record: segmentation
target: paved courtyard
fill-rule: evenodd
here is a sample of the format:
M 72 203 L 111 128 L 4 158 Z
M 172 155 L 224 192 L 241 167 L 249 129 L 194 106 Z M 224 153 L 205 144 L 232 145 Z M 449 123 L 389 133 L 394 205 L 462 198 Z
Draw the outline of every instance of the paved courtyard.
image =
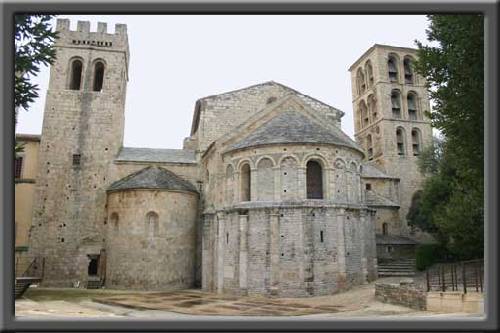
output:
M 107 318 L 114 317 L 121 318 L 162 319 L 195 318 L 201 319 L 248 318 L 268 319 L 281 318 L 294 319 L 319 318 L 377 317 L 382 316 L 386 318 L 393 317 L 478 317 L 478 315 L 462 314 L 441 314 L 424 311 L 418 311 L 404 307 L 377 302 L 374 297 L 374 283 L 356 287 L 346 292 L 333 295 L 307 298 L 281 298 L 243 297 L 220 295 L 192 289 L 172 292 L 139 292 L 108 290 L 62 289 L 31 288 L 22 299 L 16 301 L 16 316 L 23 318 L 47 318 L 76 317 Z

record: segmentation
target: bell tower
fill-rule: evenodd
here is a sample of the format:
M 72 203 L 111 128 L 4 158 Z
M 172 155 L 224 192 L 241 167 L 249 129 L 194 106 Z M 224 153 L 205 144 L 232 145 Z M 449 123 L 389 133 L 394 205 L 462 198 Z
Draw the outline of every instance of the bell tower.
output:
M 108 170 L 123 143 L 125 98 L 128 78 L 129 49 L 126 25 L 117 24 L 113 34 L 107 32 L 107 23 L 98 23 L 97 31 L 90 31 L 90 22 L 78 21 L 76 31 L 70 30 L 70 22 L 66 19 L 58 19 L 56 29 L 60 33 L 55 45 L 57 59 L 51 67 L 41 137 L 37 183 L 31 231 L 31 247 L 34 256 L 45 257 L 44 281 L 47 285 L 68 286 L 69 281 L 86 281 L 90 266 L 103 249 L 106 196 L 106 189 L 109 184 Z
M 432 143 L 432 134 L 431 123 L 427 113 L 431 110 L 427 91 L 425 87 L 425 79 L 415 72 L 413 65 L 418 56 L 416 49 L 375 44 L 369 49 L 350 67 L 352 87 L 352 99 L 354 114 L 355 139 L 365 150 L 366 158 L 365 162 L 374 166 L 389 175 L 400 179 L 399 190 L 399 214 L 401 221 L 401 235 L 408 234 L 406 219 L 413 194 L 421 188 L 423 177 L 418 170 L 417 159 L 423 148 Z

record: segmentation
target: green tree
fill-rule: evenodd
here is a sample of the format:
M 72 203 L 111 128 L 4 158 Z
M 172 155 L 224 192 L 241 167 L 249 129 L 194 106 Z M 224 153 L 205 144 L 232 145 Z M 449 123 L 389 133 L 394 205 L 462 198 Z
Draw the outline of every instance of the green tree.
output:
M 53 45 L 58 33 L 51 30 L 50 22 L 53 16 L 49 15 L 15 15 L 15 111 L 14 109 L 15 122 L 17 125 L 17 115 L 20 108 L 28 110 L 30 105 L 38 96 L 39 87 L 32 82 L 32 78 L 38 74 L 41 66 L 54 63 L 56 53 Z M 16 144 L 16 152 L 23 148 Z
M 429 92 L 434 104 L 434 109 L 431 115 L 432 125 L 442 132 L 444 139 L 440 147 L 434 147 L 422 156 L 419 165 L 423 172 L 429 174 L 422 191 L 416 197 L 408 215 L 409 223 L 434 233 L 440 241 L 451 253 L 460 258 L 470 258 L 482 256 L 484 244 L 483 230 L 484 218 L 483 205 L 484 175 L 483 171 L 484 159 L 483 127 L 484 121 L 484 83 L 484 42 L 483 33 L 484 19 L 482 15 L 429 15 L 430 25 L 427 31 L 427 41 L 436 42 L 437 46 L 425 46 L 417 40 L 419 60 L 416 64 L 416 71 L 426 78 Z

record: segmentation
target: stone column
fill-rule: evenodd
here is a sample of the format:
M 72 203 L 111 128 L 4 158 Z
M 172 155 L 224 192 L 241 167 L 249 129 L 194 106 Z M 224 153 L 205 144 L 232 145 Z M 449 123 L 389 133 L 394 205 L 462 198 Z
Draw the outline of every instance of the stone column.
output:
M 250 173 L 250 201 L 254 201 L 258 200 L 258 195 L 257 197 L 258 190 L 257 186 L 258 182 L 257 178 L 258 178 L 257 168 L 251 168 Z
M 298 192 L 297 190 L 298 199 L 303 200 L 307 198 L 306 181 L 306 168 L 304 167 L 299 166 L 297 169 L 298 183 Z
M 279 165 L 275 167 L 273 167 L 274 175 L 274 201 L 280 201 L 281 199 L 281 169 Z
M 278 212 L 272 212 L 270 215 L 270 279 L 270 291 L 271 295 L 278 295 L 279 288 L 280 272 L 280 237 L 279 218 L 280 216 Z
M 247 275 L 248 249 L 248 215 L 240 215 L 239 218 L 240 239 L 239 256 L 239 281 L 240 291 L 243 295 L 247 294 L 247 285 L 248 279 Z
M 343 288 L 345 286 L 346 276 L 346 256 L 345 233 L 344 222 L 345 218 L 345 209 L 339 208 L 336 216 L 337 224 L 337 247 L 338 269 L 338 281 L 339 288 Z
M 361 228 L 360 236 L 361 258 L 361 267 L 363 279 L 363 283 L 367 283 L 368 281 L 368 268 L 367 264 L 368 256 L 367 239 L 366 238 L 368 233 L 367 232 L 367 224 L 366 211 L 361 209 L 360 214 L 360 219 L 359 223 Z
M 331 190 L 330 181 L 332 170 L 333 169 L 329 167 L 325 167 L 324 170 L 324 177 L 323 188 L 324 198 L 325 200 L 329 200 L 333 199 L 333 196 Z
M 234 193 L 233 196 L 233 204 L 236 203 L 238 203 L 242 201 L 241 194 L 241 188 L 240 190 L 241 183 L 241 179 L 240 181 L 241 174 L 239 171 L 235 171 L 234 173 L 233 188 Z
M 217 293 L 223 293 L 224 271 L 224 246 L 225 236 L 224 238 L 225 230 L 224 225 L 225 219 L 223 214 L 217 214 L 216 216 L 218 229 L 217 227 L 217 275 L 216 273 L 217 279 Z

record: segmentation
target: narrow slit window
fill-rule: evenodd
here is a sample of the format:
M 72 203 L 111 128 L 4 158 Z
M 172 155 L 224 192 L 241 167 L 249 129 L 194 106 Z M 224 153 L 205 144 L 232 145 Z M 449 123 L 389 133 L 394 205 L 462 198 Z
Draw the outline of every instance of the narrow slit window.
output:
M 324 234 L 322 230 L 320 232 L 320 240 L 323 244 L 324 240 Z
M 371 160 L 373 159 L 373 143 L 372 136 L 369 134 L 367 137 L 367 145 L 368 159 Z
M 81 154 L 73 154 L 72 161 L 73 166 L 80 166 L 81 162 Z
M 414 129 L 411 134 L 412 138 L 412 142 L 413 154 L 414 156 L 418 156 L 420 152 L 420 135 L 418 131 L 419 130 Z
M 17 157 L 15 160 L 15 178 L 17 179 L 21 178 L 22 174 L 23 158 L 24 157 Z
M 404 133 L 402 129 L 397 129 L 396 134 L 397 149 L 398 155 L 402 156 L 405 155 L 404 137 Z

